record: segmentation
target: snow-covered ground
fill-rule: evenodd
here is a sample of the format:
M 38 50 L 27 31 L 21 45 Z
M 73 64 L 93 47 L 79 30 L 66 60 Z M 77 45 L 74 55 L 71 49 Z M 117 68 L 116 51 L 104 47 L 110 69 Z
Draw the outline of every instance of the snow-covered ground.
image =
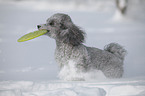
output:
M 145 96 L 145 80 L 140 80 L 141 78 L 139 79 L 133 79 L 135 80 L 128 79 L 112 80 L 100 81 L 84 82 L 86 81 L 80 82 L 76 82 L 78 81 L 73 82 L 55 81 L 45 81 L 41 82 L 23 81 L 1 81 L 0 84 L 0 96 Z
M 89 0 L 93 2 L 82 3 L 83 0 L 79 3 L 76 3 L 75 0 L 67 0 L 70 2 L 55 0 L 48 0 L 52 2 L 47 2 L 44 0 L 37 2 L 33 0 L 27 1 L 22 1 L 0 0 L 0 96 L 145 96 L 145 50 L 145 20 L 143 12 L 139 9 L 141 11 L 132 11 L 133 13 L 131 17 L 120 17 L 120 13 L 116 12 L 115 6 L 113 2 L 115 0 Z M 72 18 L 73 22 L 81 27 L 87 34 L 86 42 L 85 45 L 90 46 L 96 47 L 102 49 L 107 44 L 112 42 L 116 42 L 122 45 L 127 49 L 128 53 L 126 57 L 124 66 L 125 72 L 123 78 L 118 80 L 106 80 L 75 82 L 69 82 L 59 81 L 57 75 L 59 70 L 56 63 L 54 59 L 55 41 L 47 36 L 42 36 L 28 42 L 18 43 L 17 40 L 18 38 L 27 33 L 32 31 L 37 30 L 36 25 L 45 23 L 46 19 L 52 15 L 57 12 L 69 14 Z M 134 13 L 136 18 L 132 18 Z M 134 7 L 130 7 L 131 9 Z

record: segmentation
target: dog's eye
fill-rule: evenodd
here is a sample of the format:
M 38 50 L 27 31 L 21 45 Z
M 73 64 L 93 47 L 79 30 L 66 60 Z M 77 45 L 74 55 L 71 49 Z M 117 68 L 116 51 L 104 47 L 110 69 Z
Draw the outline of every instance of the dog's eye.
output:
M 54 26 L 54 21 L 51 21 L 49 24 L 49 25 Z

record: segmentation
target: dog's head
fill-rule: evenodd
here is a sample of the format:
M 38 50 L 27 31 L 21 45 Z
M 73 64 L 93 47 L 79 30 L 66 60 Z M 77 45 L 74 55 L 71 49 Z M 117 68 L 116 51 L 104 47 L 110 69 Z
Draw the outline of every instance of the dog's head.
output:
M 37 26 L 39 30 L 44 29 L 48 30 L 49 31 L 45 34 L 55 39 L 60 42 L 68 44 L 75 46 L 76 46 L 84 42 L 85 37 L 84 35 L 86 34 L 75 25 L 73 23 L 71 19 L 68 15 L 64 14 L 56 13 L 58 14 L 55 14 L 49 18 L 47 19 L 46 24 L 42 24 Z

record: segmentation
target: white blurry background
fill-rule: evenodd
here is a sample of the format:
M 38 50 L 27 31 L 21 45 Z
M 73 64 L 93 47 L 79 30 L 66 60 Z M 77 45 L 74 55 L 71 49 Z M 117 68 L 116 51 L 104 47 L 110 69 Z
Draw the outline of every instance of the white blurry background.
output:
M 127 5 L 125 13 L 122 14 L 116 6 L 117 5 L 115 0 L 0 0 L 0 80 L 31 80 L 35 81 L 48 80 L 58 80 L 57 74 L 59 70 L 56 63 L 54 59 L 55 41 L 47 36 L 42 36 L 33 40 L 21 43 L 18 43 L 17 40 L 19 38 L 23 35 L 30 32 L 37 30 L 36 25 L 45 23 L 47 18 L 56 13 L 65 13 L 70 15 L 74 23 L 82 28 L 87 34 L 86 42 L 85 45 L 95 47 L 102 49 L 107 44 L 114 42 L 118 43 L 124 46 L 128 53 L 125 59 L 124 66 L 125 72 L 123 78 L 145 77 L 145 0 L 127 0 L 129 2 L 124 3 L 125 0 L 122 0 L 120 3 L 121 8 L 125 8 L 123 7 Z

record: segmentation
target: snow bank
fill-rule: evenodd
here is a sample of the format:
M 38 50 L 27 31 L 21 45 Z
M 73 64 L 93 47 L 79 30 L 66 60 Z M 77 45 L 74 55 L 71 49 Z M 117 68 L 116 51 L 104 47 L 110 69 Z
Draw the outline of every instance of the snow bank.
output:
M 130 80 L 128 79 L 124 80 L 119 79 L 121 80 L 112 80 L 100 81 L 82 82 L 72 82 L 54 81 L 37 82 L 27 81 L 6 81 L 0 82 L 0 96 L 145 96 L 145 79 L 134 79 Z
M 132 96 L 138 96 L 142 94 L 143 96 L 142 92 L 145 92 L 145 86 L 140 86 L 126 85 L 122 85 L 120 86 L 116 86 L 111 89 L 110 94 L 114 96 L 118 96 L 118 94 L 122 96 L 129 96 L 127 95 Z M 145 95 L 145 94 L 144 93 L 144 95 Z
M 38 83 L 30 81 L 19 81 L 15 82 L 7 81 L 3 81 L 5 82 L 0 82 L 0 96 L 105 96 L 106 92 L 101 88 L 96 88 L 98 87 L 93 88 L 93 87 L 91 88 L 87 86 L 82 85 L 84 84 L 74 83 L 76 84 L 70 83 L 54 82 L 49 83 L 47 82 L 40 82 Z M 81 85 L 83 86 L 80 86 Z

